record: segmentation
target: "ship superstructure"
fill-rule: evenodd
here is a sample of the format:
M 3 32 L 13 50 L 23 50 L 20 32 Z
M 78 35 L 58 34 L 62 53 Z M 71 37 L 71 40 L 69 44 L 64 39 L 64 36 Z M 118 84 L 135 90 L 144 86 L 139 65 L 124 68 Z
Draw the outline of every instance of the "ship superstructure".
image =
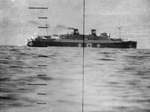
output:
M 91 34 L 87 35 L 80 34 L 78 30 L 79 29 L 73 29 L 73 32 L 70 34 L 59 35 L 47 36 L 39 36 L 35 35 L 34 38 L 30 39 L 27 44 L 30 47 L 46 47 L 50 46 L 65 47 L 88 47 L 105 48 L 136 48 L 137 44 L 137 42 L 135 41 L 123 41 L 122 39 L 118 38 L 119 39 L 111 38 L 109 33 L 102 33 L 98 36 L 96 33 L 96 29 L 92 29 L 91 32 Z

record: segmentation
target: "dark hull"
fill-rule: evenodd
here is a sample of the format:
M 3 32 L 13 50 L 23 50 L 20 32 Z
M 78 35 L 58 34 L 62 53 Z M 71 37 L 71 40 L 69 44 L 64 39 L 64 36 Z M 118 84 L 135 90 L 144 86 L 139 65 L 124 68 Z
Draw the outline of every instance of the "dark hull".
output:
M 136 48 L 137 46 L 137 42 L 133 41 L 128 41 L 122 42 L 124 41 L 120 42 L 102 42 L 104 43 L 98 42 L 85 42 L 84 45 L 82 41 L 78 42 L 73 42 L 69 41 L 71 42 L 67 42 L 63 41 L 65 42 L 55 41 L 51 42 L 43 41 L 32 41 L 32 43 L 30 43 L 26 44 L 30 47 L 46 47 L 50 46 L 63 47 L 87 47 L 102 48 Z

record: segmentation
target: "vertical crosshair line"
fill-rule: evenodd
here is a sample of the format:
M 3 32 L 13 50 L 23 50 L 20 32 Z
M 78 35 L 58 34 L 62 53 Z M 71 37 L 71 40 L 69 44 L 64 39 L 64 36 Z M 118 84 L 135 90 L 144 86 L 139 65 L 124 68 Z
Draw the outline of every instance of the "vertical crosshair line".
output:
M 84 50 L 85 36 L 85 0 L 83 0 L 83 68 L 82 81 L 82 112 L 84 112 L 84 71 L 85 73 L 84 68 L 84 57 L 85 59 L 84 54 L 85 53 Z

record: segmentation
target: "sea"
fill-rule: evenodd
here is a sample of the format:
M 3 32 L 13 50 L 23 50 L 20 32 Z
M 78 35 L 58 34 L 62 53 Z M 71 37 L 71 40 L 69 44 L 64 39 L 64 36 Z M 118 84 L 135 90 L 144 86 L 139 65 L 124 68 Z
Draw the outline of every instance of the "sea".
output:
M 22 46 L 0 46 L 0 112 L 150 112 L 150 50 L 146 49 L 124 49 L 102 48 L 84 48 L 58 47 L 47 47 L 43 48 Z

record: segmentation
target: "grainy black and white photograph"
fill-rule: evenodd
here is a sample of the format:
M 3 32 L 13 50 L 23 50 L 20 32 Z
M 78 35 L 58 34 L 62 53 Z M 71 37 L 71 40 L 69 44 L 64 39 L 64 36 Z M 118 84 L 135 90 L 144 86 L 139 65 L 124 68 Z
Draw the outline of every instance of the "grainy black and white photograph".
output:
M 150 112 L 150 0 L 0 0 L 0 112 Z

